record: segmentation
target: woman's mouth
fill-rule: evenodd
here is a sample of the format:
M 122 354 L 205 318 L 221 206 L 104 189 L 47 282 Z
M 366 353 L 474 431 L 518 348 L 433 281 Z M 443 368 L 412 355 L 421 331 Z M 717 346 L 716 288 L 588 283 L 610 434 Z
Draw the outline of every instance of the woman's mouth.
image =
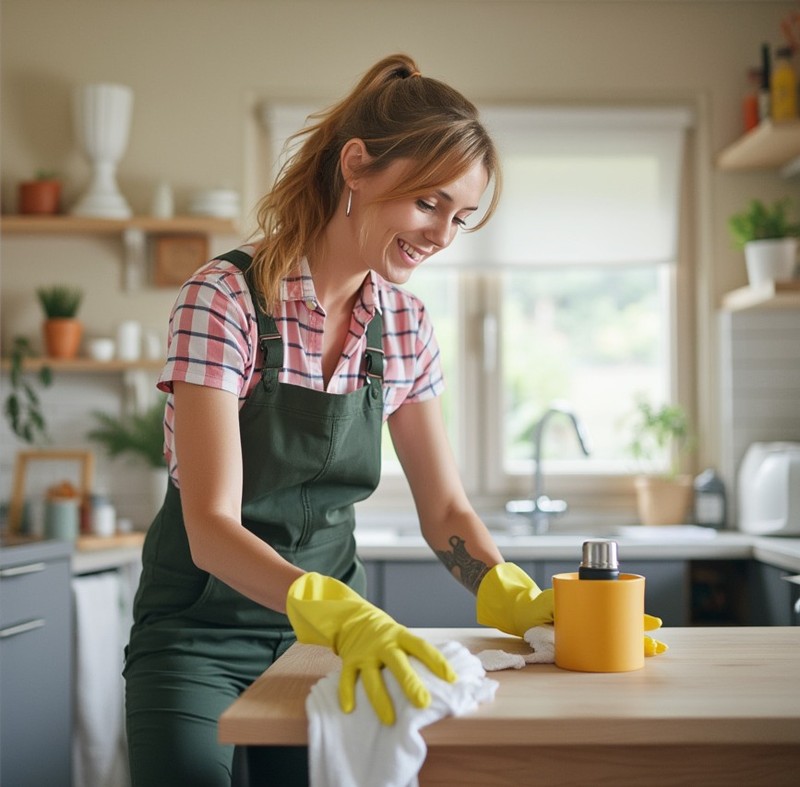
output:
M 403 240 L 398 238 L 398 246 L 404 254 L 407 257 L 414 263 L 420 263 L 424 258 L 424 254 Z

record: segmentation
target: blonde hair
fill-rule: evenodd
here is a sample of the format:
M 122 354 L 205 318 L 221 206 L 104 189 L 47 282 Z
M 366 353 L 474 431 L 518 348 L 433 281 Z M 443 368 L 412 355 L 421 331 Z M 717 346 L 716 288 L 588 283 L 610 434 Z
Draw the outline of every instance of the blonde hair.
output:
M 422 76 L 411 57 L 398 53 L 380 60 L 365 74 L 352 92 L 338 103 L 309 117 L 313 122 L 292 136 L 288 144 L 302 143 L 280 170 L 273 187 L 257 205 L 257 219 L 262 239 L 255 252 L 251 271 L 263 306 L 270 312 L 279 299 L 280 284 L 313 245 L 336 211 L 344 186 L 339 160 L 340 151 L 349 139 L 362 139 L 370 158 L 356 174 L 361 176 L 380 172 L 398 158 L 412 159 L 416 165 L 387 193 L 381 196 L 381 201 L 418 196 L 456 180 L 477 161 L 482 162 L 494 184 L 491 201 L 484 215 L 472 230 L 482 227 L 493 214 L 499 197 L 500 177 L 498 157 L 491 138 L 479 120 L 477 108 L 453 88 L 437 80 Z

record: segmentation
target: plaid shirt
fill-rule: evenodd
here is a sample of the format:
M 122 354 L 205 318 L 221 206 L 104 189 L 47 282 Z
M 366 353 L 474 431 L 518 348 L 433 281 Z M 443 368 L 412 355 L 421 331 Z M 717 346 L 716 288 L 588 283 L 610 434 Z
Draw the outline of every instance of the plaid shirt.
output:
M 345 394 L 363 386 L 363 356 L 366 346 L 366 327 L 377 309 L 383 316 L 384 374 L 384 420 L 406 401 L 423 401 L 439 395 L 444 387 L 438 346 L 426 308 L 415 296 L 391 284 L 372 272 L 367 276 L 355 304 L 347 340 L 335 372 L 325 389 L 322 371 L 322 336 L 326 314 L 318 303 L 307 262 L 303 259 L 294 274 L 282 282 L 280 302 L 274 317 L 284 343 L 284 367 L 279 376 L 280 381 L 330 393 Z M 213 260 L 197 271 L 181 289 L 170 316 L 167 361 L 158 379 L 158 388 L 169 394 L 165 416 L 165 453 L 173 479 L 178 479 L 174 450 L 172 384 L 177 380 L 221 389 L 237 394 L 240 408 L 259 378 L 255 371 L 262 365 L 257 339 L 257 322 L 252 299 L 241 272 L 227 261 Z

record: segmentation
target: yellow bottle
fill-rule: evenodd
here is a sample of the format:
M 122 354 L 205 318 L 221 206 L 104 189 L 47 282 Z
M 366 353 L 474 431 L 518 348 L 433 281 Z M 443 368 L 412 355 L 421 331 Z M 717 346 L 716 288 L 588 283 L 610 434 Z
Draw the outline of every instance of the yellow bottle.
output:
M 617 542 L 602 540 L 583 542 L 583 560 L 578 572 L 553 575 L 555 646 L 555 665 L 563 669 L 590 672 L 621 672 L 641 669 L 644 665 L 644 598 L 645 578 L 639 575 L 618 573 Z
M 776 122 L 798 118 L 797 82 L 796 77 L 791 61 L 792 50 L 786 46 L 777 50 L 775 63 L 772 72 L 770 88 L 771 108 L 772 119 Z

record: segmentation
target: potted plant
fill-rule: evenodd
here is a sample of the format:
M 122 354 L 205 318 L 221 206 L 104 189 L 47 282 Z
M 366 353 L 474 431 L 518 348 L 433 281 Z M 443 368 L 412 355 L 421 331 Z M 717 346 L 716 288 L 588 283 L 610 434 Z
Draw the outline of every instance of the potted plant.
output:
M 747 210 L 733 215 L 729 218 L 729 229 L 735 245 L 744 250 L 749 284 L 755 287 L 767 282 L 791 279 L 795 272 L 800 224 L 791 223 L 789 218 L 790 198 L 775 201 L 770 207 L 758 199 L 751 200 Z
M 690 451 L 692 442 L 688 418 L 681 405 L 667 404 L 655 407 L 644 397 L 639 397 L 636 402 L 632 426 L 632 436 L 629 448 L 632 455 L 641 465 L 641 471 L 634 480 L 639 517 L 642 524 L 649 525 L 678 524 L 685 523 L 692 503 L 693 480 L 690 475 L 680 473 L 680 458 Z M 665 470 L 662 465 L 666 454 L 668 464 Z
M 14 338 L 10 359 L 9 384 L 10 390 L 4 402 L 4 412 L 10 428 L 18 438 L 32 445 L 40 440 L 47 441 L 47 432 L 45 418 L 41 409 L 39 396 L 34 383 L 24 372 L 24 362 L 26 358 L 35 357 L 27 338 L 18 336 Z M 52 374 L 49 366 L 42 366 L 34 378 L 43 387 L 48 387 L 52 381 Z
M 52 215 L 60 213 L 61 181 L 54 173 L 46 170 L 41 170 L 36 173 L 35 179 L 19 183 L 18 192 L 18 209 L 20 214 L 27 215 Z
M 120 417 L 97 411 L 91 413 L 97 425 L 87 433 L 87 438 L 104 446 L 111 457 L 130 455 L 144 463 L 151 470 L 152 494 L 156 511 L 161 505 L 167 485 L 167 467 L 164 455 L 164 428 L 163 424 L 165 403 L 165 397 L 159 397 L 158 401 L 143 411 Z
M 49 287 L 37 289 L 36 293 L 45 315 L 44 336 L 46 353 L 49 357 L 63 359 L 73 358 L 77 355 L 82 335 L 82 325 L 76 316 L 83 297 L 82 290 L 64 285 L 57 285 Z

